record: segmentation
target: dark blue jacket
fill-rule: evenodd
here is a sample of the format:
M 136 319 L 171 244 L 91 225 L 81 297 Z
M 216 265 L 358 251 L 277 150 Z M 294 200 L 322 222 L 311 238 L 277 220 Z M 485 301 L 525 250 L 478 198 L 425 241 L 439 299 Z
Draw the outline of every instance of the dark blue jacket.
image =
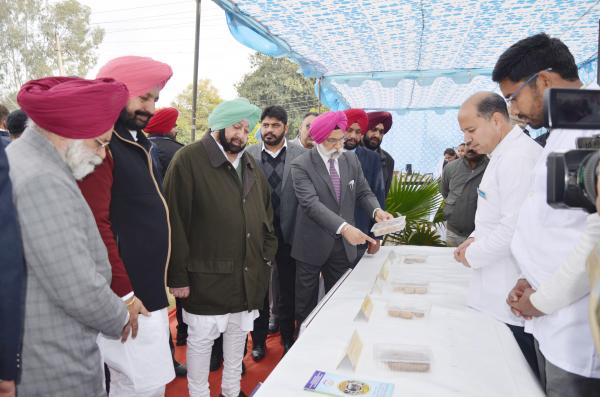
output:
M 10 134 L 9 132 L 4 130 L 0 130 L 0 146 L 2 143 L 5 148 L 11 141 Z
M 20 369 L 20 357 L 24 315 L 25 277 L 25 268 L 21 238 L 17 215 L 13 202 L 11 182 L 9 178 L 9 167 L 4 145 L 0 142 L 0 379 L 7 380 L 17 380 Z
M 380 156 L 375 152 L 358 145 L 355 152 L 360 162 L 364 176 L 367 180 L 372 192 L 374 193 L 382 209 L 385 209 L 385 187 Z M 367 214 L 361 207 L 357 206 L 355 212 L 356 227 L 368 235 L 373 224 L 372 214 Z
M 169 257 L 170 247 L 170 233 L 167 207 L 162 195 L 159 176 L 149 154 L 151 144 L 140 130 L 137 135 L 137 142 L 134 141 L 129 131 L 117 121 L 110 145 L 114 161 L 112 193 L 110 209 L 110 218 L 114 235 L 119 247 L 119 252 L 124 263 L 135 293 L 142 301 L 149 311 L 159 310 L 168 306 L 164 283 L 165 271 Z

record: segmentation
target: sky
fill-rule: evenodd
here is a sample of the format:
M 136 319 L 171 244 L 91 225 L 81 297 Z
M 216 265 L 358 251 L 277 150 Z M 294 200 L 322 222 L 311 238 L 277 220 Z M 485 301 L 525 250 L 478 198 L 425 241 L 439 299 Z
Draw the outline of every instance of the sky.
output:
M 170 0 L 166 1 L 154 0 L 78 0 L 91 8 L 91 26 L 99 26 L 105 30 L 104 39 L 97 52 L 98 58 L 96 66 L 89 71 L 86 77 L 93 78 L 101 66 L 115 57 L 127 55 L 147 56 L 166 63 L 172 67 L 174 74 L 161 93 L 158 106 L 169 106 L 172 100 L 193 81 L 195 18 L 196 1 L 192 0 Z M 249 57 L 253 51 L 237 42 L 229 32 L 223 10 L 210 0 L 203 0 L 201 4 L 201 17 L 199 67 L 199 79 L 210 79 L 223 99 L 234 99 L 237 95 L 234 86 L 250 69 Z

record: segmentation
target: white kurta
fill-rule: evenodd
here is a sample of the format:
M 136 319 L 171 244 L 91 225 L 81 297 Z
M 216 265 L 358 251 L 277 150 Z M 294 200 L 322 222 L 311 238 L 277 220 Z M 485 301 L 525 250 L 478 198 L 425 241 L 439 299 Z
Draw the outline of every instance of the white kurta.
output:
M 110 339 L 101 334 L 98 338 L 98 344 L 104 360 L 111 370 L 116 370 L 128 380 L 128 387 L 134 390 L 136 394 L 130 395 L 142 394 L 163 387 L 172 380 L 175 376 L 168 338 L 170 337 L 167 307 L 150 313 L 150 316 L 139 315 L 138 320 L 139 327 L 136 339 L 130 337 L 124 344 L 120 340 Z M 113 391 L 111 387 L 111 396 Z
M 508 324 L 523 326 L 523 320 L 513 315 L 506 303 L 506 298 L 520 272 L 510 249 L 510 245 L 517 221 L 518 212 L 530 188 L 535 164 L 542 151 L 542 147 L 522 132 L 521 127 L 515 126 L 510 132 L 497 146 L 490 155 L 490 161 L 486 169 L 478 190 L 477 209 L 475 219 L 475 231 L 470 235 L 476 239 L 466 250 L 466 258 L 473 269 L 468 300 L 470 306 L 494 316 L 498 320 Z
M 576 148 L 576 138 L 581 137 L 588 137 L 599 134 L 599 130 L 553 130 L 549 137 L 546 146 L 535 167 L 532 187 L 521 209 L 511 247 L 514 256 L 524 276 L 534 288 L 550 279 L 575 248 L 585 229 L 587 213 L 579 209 L 568 210 L 551 208 L 546 201 L 547 174 L 546 169 L 546 161 L 549 153 L 569 151 Z M 578 301 L 552 314 L 540 317 L 526 322 L 526 330 L 534 335 L 545 358 L 553 364 L 566 371 L 588 377 L 600 378 L 600 357 L 596 354 L 592 340 L 588 316 L 589 294 Z

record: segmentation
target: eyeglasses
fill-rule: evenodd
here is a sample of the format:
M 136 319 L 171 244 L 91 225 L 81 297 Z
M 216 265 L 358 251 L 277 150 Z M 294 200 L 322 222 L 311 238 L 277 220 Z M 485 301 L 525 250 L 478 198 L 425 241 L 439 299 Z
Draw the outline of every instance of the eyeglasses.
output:
M 552 68 L 548 68 L 541 71 L 537 72 L 532 75 L 517 87 L 517 88 L 506 100 L 508 106 L 511 106 L 511 104 L 517 97 L 520 93 L 523 88 L 529 84 L 538 77 L 541 72 L 546 71 L 552 71 Z
M 98 138 L 95 138 L 94 140 L 98 146 L 97 148 L 97 152 L 98 151 L 102 149 L 107 149 L 105 148 L 109 145 L 110 141 L 103 141 Z
M 345 142 L 348 139 L 347 136 L 344 136 L 344 137 L 336 139 L 337 138 L 328 138 L 325 140 L 327 143 L 335 145 L 336 144 Z

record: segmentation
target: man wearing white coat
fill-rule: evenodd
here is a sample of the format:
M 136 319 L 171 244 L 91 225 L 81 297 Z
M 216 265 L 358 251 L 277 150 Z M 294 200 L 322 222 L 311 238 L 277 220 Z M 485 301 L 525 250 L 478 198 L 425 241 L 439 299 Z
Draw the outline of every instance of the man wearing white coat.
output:
M 550 288 L 556 292 L 549 294 L 544 294 L 537 299 L 531 294 L 532 290 L 547 291 L 548 285 L 579 250 L 580 246 L 594 230 L 587 213 L 580 209 L 565 210 L 552 208 L 547 203 L 547 172 L 546 161 L 550 153 L 576 149 L 576 138 L 597 135 L 599 130 L 554 130 L 550 131 L 546 144 L 533 170 L 534 175 L 530 190 L 520 210 L 511 250 L 523 274 L 507 298 L 514 312 L 529 318 L 530 314 L 523 312 L 534 302 L 546 302 L 540 310 L 548 310 L 545 315 L 526 322 L 525 329 L 534 335 L 542 384 L 548 397 L 567 396 L 571 397 L 598 396 L 600 389 L 600 357 L 594 347 L 589 322 L 589 289 L 574 299 L 559 305 L 548 305 L 547 295 L 570 296 L 570 285 L 563 284 L 563 288 Z M 499 83 L 499 88 L 509 104 L 512 113 L 535 129 L 543 125 L 543 95 L 546 90 L 552 88 L 583 88 L 574 58 L 564 43 L 541 33 L 522 40 L 513 45 L 502 54 L 494 68 L 492 79 Z M 554 306 L 555 312 L 545 307 Z
M 478 190 L 478 199 L 475 220 L 475 229 L 469 238 L 456 249 L 455 256 L 456 260 L 473 269 L 468 303 L 472 307 L 489 314 L 509 327 L 529 364 L 536 375 L 539 373 L 532 334 L 524 333 L 523 319 L 513 314 L 505 301 L 506 296 L 512 287 L 519 274 L 518 266 L 510 251 L 510 245 L 516 224 L 518 212 L 528 192 L 532 179 L 532 170 L 542 150 L 541 146 L 522 132 L 520 127 L 511 125 L 506 102 L 500 95 L 490 92 L 478 92 L 464 102 L 458 114 L 458 120 L 468 148 L 480 153 L 489 155 L 490 161 L 485 171 Z

